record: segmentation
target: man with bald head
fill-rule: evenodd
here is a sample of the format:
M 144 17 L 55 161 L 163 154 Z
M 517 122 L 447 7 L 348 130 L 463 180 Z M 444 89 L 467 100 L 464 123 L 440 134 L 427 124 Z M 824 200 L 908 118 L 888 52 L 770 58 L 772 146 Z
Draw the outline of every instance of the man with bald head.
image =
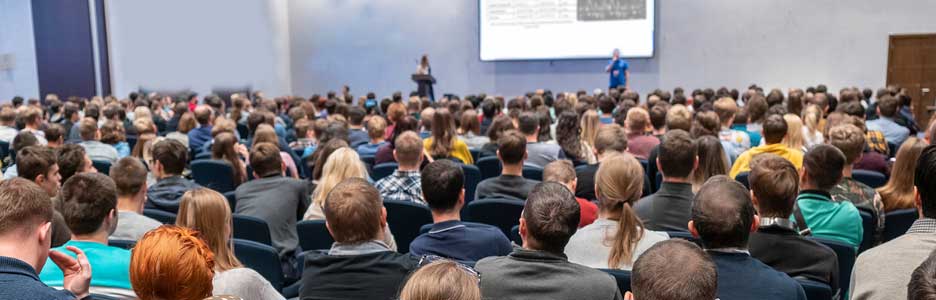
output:
M 695 244 L 681 239 L 671 239 L 656 244 L 648 249 L 638 258 L 634 264 L 631 283 L 631 291 L 626 292 L 625 299 L 630 300 L 659 299 L 682 300 L 709 299 L 716 299 L 717 288 L 718 284 L 716 266 L 708 255 Z
M 700 189 L 693 200 L 690 220 L 688 226 L 690 232 L 702 241 L 703 248 L 708 252 L 718 269 L 718 297 L 723 300 L 744 299 L 807 299 L 801 286 L 787 275 L 777 271 L 752 257 L 748 249 L 748 241 L 751 233 L 757 230 L 759 221 L 747 190 L 739 183 L 725 176 L 716 176 L 709 179 Z
M 194 113 L 195 118 L 199 125 L 200 126 L 188 132 L 189 145 L 189 149 L 201 149 L 204 144 L 212 139 L 211 132 L 213 125 L 213 112 L 210 106 L 200 105 L 195 108 Z

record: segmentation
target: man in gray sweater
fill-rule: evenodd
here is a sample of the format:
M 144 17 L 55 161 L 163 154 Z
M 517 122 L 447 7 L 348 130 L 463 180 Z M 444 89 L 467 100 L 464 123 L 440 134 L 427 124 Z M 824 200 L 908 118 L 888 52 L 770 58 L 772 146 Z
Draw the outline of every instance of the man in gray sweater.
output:
M 915 205 L 920 216 L 905 234 L 891 241 L 868 250 L 859 255 L 855 264 L 852 275 L 850 295 L 852 299 L 907 299 L 907 287 L 913 272 L 936 248 L 936 146 L 928 146 L 920 155 L 915 172 L 914 183 L 916 187 Z
M 507 256 L 486 258 L 477 262 L 476 268 L 482 275 L 480 283 L 483 299 L 510 299 L 514 300 L 531 299 L 623 299 L 614 279 L 604 272 L 569 262 L 563 252 L 570 238 L 576 231 L 580 216 L 580 208 L 573 194 L 563 185 L 552 182 L 536 184 L 525 203 L 519 226 L 523 244 L 522 248 L 515 248 L 513 252 Z

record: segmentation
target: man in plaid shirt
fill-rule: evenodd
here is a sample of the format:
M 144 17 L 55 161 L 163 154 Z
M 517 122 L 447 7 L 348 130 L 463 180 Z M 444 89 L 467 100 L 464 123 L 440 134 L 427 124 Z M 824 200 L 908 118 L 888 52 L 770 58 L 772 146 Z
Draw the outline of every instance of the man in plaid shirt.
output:
M 382 199 L 389 200 L 408 201 L 426 205 L 422 195 L 421 178 L 419 168 L 422 161 L 423 149 L 423 143 L 419 136 L 414 132 L 405 132 L 397 137 L 394 150 L 393 155 L 399 165 L 397 170 L 391 175 L 376 182 L 375 186 L 380 192 Z

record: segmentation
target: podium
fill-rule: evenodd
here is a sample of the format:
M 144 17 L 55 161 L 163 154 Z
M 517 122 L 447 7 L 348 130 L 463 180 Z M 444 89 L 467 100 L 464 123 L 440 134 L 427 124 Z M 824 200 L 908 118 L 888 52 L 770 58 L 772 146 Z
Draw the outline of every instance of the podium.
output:
M 416 82 L 418 87 L 417 92 L 420 97 L 427 97 L 434 102 L 434 96 L 433 85 L 436 81 L 434 77 L 430 75 L 418 74 L 412 74 L 411 79 Z

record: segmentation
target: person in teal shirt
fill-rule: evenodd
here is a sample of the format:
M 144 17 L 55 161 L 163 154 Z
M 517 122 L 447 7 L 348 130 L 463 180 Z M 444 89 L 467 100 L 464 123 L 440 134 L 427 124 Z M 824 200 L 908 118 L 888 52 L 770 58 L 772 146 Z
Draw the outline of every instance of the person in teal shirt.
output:
M 130 282 L 129 271 L 131 252 L 121 248 L 108 246 L 108 237 L 115 231 L 118 220 L 116 207 L 117 201 L 116 185 L 112 179 L 100 173 L 81 173 L 70 178 L 62 188 L 60 196 L 60 209 L 73 235 L 72 240 L 62 246 L 53 249 L 75 257 L 70 251 L 65 251 L 65 247 L 70 246 L 83 250 L 90 264 L 93 274 L 91 281 L 91 292 L 121 298 L 136 298 Z M 55 287 L 63 287 L 63 274 L 59 268 L 43 268 L 39 275 L 40 280 L 47 285 Z M 51 259 L 46 264 L 52 265 Z
M 814 237 L 824 238 L 843 242 L 852 246 L 857 250 L 862 241 L 863 235 L 862 219 L 857 208 L 850 201 L 833 201 L 829 191 L 843 178 L 842 171 L 846 163 L 845 155 L 837 148 L 826 144 L 816 146 L 805 154 L 801 174 L 801 191 L 796 201 L 797 209 Z M 794 211 L 793 221 L 799 219 Z

